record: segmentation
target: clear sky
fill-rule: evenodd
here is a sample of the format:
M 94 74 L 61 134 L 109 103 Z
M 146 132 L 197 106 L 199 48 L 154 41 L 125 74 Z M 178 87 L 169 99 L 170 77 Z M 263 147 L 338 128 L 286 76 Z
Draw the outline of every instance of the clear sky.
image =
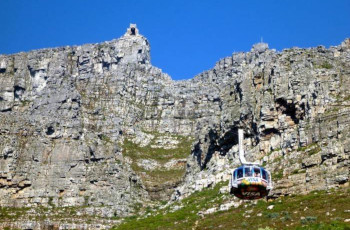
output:
M 253 44 L 259 42 L 261 38 L 272 48 L 279 50 L 295 46 L 302 47 L 310 47 L 320 45 L 330 46 L 340 44 L 346 37 L 350 37 L 350 0 L 250 0 L 118 0 L 0 0 L 0 54 L 8 54 L 35 49 L 71 45 L 80 45 L 86 43 L 96 43 L 117 38 L 123 35 L 130 23 L 136 23 L 141 34 L 147 37 L 151 45 L 151 63 L 160 68 L 174 79 L 184 79 L 191 78 L 202 71 L 212 68 L 218 60 L 238 51 L 249 51 Z

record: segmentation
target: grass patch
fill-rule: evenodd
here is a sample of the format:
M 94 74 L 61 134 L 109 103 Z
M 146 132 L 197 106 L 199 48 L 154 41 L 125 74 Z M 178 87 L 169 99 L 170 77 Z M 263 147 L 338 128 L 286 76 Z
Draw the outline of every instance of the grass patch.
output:
M 174 149 L 154 148 L 150 146 L 156 144 L 155 139 L 160 136 L 157 135 L 146 147 L 142 147 L 134 143 L 130 140 L 126 139 L 123 144 L 123 155 L 129 157 L 135 161 L 138 159 L 151 159 L 156 160 L 160 163 L 165 163 L 171 159 L 179 159 L 186 158 L 190 154 L 192 143 L 192 138 L 178 135 L 170 135 L 175 138 L 179 141 L 178 147 Z
M 272 162 L 272 163 L 276 163 L 281 161 L 283 158 L 283 156 L 279 156 L 275 158 Z
M 325 115 L 326 116 L 337 113 L 339 112 L 340 108 L 339 106 L 333 106 L 335 107 L 331 107 L 327 109 L 326 108 Z
M 299 147 L 297 150 L 297 151 L 302 152 L 315 146 L 317 146 L 317 143 L 312 143 L 308 145 L 303 147 Z
M 185 172 L 185 167 L 184 167 L 180 169 L 176 169 L 164 170 L 158 169 L 150 171 L 145 171 L 150 181 L 155 181 L 158 183 L 165 183 L 169 181 L 173 181 L 175 177 L 176 178 L 181 178 L 184 176 Z
M 12 223 L 30 220 L 40 222 L 48 219 L 59 222 L 66 223 L 67 221 L 78 220 L 81 222 L 86 223 L 93 221 L 95 222 L 108 220 L 109 218 L 101 216 L 94 214 L 89 215 L 87 214 L 82 214 L 88 206 L 81 206 L 59 207 L 49 207 L 39 206 L 37 207 L 24 207 L 20 208 L 16 207 L 0 207 L 0 223 Z
M 216 185 L 213 189 L 205 189 L 199 192 L 197 192 L 186 198 L 180 202 L 185 206 L 175 211 L 171 211 L 169 207 L 161 212 L 163 213 L 155 213 L 148 217 L 139 219 L 135 216 L 126 219 L 124 223 L 119 226 L 114 227 L 113 229 L 123 230 L 124 229 L 138 229 L 142 230 L 155 229 L 190 229 L 200 217 L 196 214 L 201 210 L 211 207 L 214 203 L 220 203 L 221 199 L 218 196 L 219 191 L 222 186 L 227 186 L 227 182 L 221 182 Z M 178 205 L 181 203 L 177 203 L 174 205 Z
M 344 223 L 339 221 L 332 221 L 329 223 L 321 223 L 309 224 L 305 226 L 299 226 L 294 229 L 298 230 L 350 230 L 350 228 L 349 224 Z
M 283 197 L 267 202 L 263 199 L 256 202 L 249 201 L 245 202 L 237 208 L 233 207 L 226 211 L 220 211 L 205 215 L 198 215 L 199 212 L 206 210 L 237 199 L 228 194 L 222 194 L 219 192 L 221 187 L 229 185 L 227 182 L 220 182 L 212 188 L 207 188 L 199 192 L 194 193 L 188 197 L 169 206 L 163 209 L 152 209 L 148 208 L 147 212 L 149 216 L 142 215 L 125 218 L 122 224 L 113 228 L 114 229 L 195 229 L 260 229 L 265 230 L 276 229 L 296 229 L 301 230 L 312 229 L 350 230 L 350 223 L 346 223 L 344 220 L 349 218 L 350 196 L 350 192 L 349 188 L 345 188 L 336 190 L 320 191 L 315 191 L 305 195 L 294 195 Z M 97 216 L 77 215 L 85 207 L 63 207 L 49 208 L 45 207 L 27 208 L 22 208 L 0 207 L 0 222 L 14 222 L 21 219 L 37 221 L 42 221 L 48 219 L 64 223 L 76 220 L 83 221 L 83 223 L 96 223 L 102 220 L 114 220 Z M 134 209 L 140 209 L 143 204 L 136 203 Z M 181 208 L 174 209 L 175 205 Z M 272 209 L 266 208 L 272 205 Z
M 276 148 L 278 149 L 275 149 L 266 154 L 266 156 L 270 156 L 271 154 L 275 152 L 283 150 L 280 148 Z
M 344 96 L 344 97 L 338 94 L 337 96 L 336 94 L 336 103 L 341 103 L 337 105 L 341 106 L 342 101 L 343 102 L 346 102 L 350 100 L 350 95 L 348 95 Z
M 15 220 L 22 216 L 25 216 L 27 213 L 29 209 L 30 208 L 24 208 L 6 207 L 0 207 L 0 220 Z
M 309 151 L 308 152 L 309 157 L 310 156 L 315 154 L 321 151 L 322 150 L 318 145 L 312 149 Z
M 320 146 L 316 143 L 312 143 L 304 147 L 300 147 L 296 150 L 300 152 L 305 152 L 310 156 L 320 152 L 322 150 Z
M 306 217 L 300 221 L 302 225 L 307 225 L 311 223 L 315 223 L 317 221 L 317 217 L 313 216 L 308 216 Z
M 275 179 L 279 180 L 277 179 L 282 179 L 283 177 L 283 170 L 282 169 L 277 171 L 273 173 L 272 174 L 271 176 L 273 181 Z
M 109 136 L 108 136 L 104 134 L 99 134 L 101 135 L 98 135 L 101 140 L 108 143 L 113 143 Z
M 314 64 L 315 68 L 320 69 L 332 69 L 333 67 L 334 66 L 327 61 L 323 61 L 322 63 L 319 62 Z
M 326 62 L 323 62 L 320 66 L 320 68 L 328 69 L 332 69 L 333 68 L 333 64 L 332 66 L 329 62 L 324 61 Z
M 320 146 L 316 143 L 312 143 L 304 147 L 300 147 L 296 150 L 299 152 L 307 152 L 309 156 L 313 155 L 321 151 L 322 150 Z
M 291 172 L 292 175 L 297 174 L 305 173 L 307 171 L 304 169 L 296 169 Z
M 169 162 L 170 160 L 185 159 L 188 157 L 191 151 L 192 143 L 193 139 L 190 137 L 178 135 L 163 134 L 155 132 L 145 132 L 145 133 L 153 135 L 154 137 L 147 146 L 141 146 L 135 143 L 129 139 L 125 139 L 123 145 L 123 156 L 128 157 L 132 159 L 131 167 L 142 179 L 147 189 L 156 186 L 161 186 L 167 183 L 177 182 L 181 180 L 185 174 L 186 166 L 184 162 L 177 165 L 177 166 L 169 168 L 164 167 L 165 163 Z M 163 137 L 178 141 L 178 143 L 175 148 L 169 149 L 161 147 L 154 147 L 159 145 L 156 140 Z M 138 166 L 138 161 L 142 160 L 144 159 L 156 161 L 159 167 L 151 170 L 147 170 L 139 165 Z
M 219 191 L 222 186 L 227 186 L 227 183 L 221 183 L 210 189 L 205 189 L 201 192 L 197 192 L 179 202 L 172 205 L 183 206 L 181 209 L 171 212 L 171 207 L 153 212 L 147 217 L 139 217 L 135 216 L 127 219 L 124 223 L 119 226 L 114 227 L 114 229 L 215 229 L 335 229 L 350 229 L 350 224 L 343 221 L 349 217 L 346 211 L 350 205 L 349 189 L 345 189 L 329 191 L 316 191 L 306 195 L 294 195 L 280 198 L 267 202 L 261 199 L 256 203 L 249 201 L 237 208 L 232 208 L 226 211 L 220 211 L 203 216 L 197 215 L 199 211 L 206 210 L 213 207 L 217 207 L 224 202 L 233 200 L 232 196 L 225 194 L 220 194 Z M 266 207 L 273 205 L 272 210 Z M 325 214 L 330 212 L 330 215 Z
M 21 105 L 22 107 L 23 105 L 23 107 L 28 105 L 32 102 L 28 100 L 22 100 L 20 101 Z

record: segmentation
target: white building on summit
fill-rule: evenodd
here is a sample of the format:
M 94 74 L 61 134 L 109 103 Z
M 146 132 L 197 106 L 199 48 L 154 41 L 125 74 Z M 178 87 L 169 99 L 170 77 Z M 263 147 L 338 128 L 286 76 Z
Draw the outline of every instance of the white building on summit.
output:
M 132 22 L 127 30 L 126 34 L 124 35 L 127 35 L 134 36 L 139 34 L 139 32 L 137 28 L 136 24 L 132 24 Z

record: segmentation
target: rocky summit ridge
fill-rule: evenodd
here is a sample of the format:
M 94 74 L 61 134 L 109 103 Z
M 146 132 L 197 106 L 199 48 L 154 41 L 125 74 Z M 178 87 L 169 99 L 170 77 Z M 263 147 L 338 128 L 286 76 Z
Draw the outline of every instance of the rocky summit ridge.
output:
M 36 50 L 24 53 L 0 56 L 0 207 L 80 207 L 81 215 L 95 215 L 103 217 L 122 217 L 135 213 L 140 206 L 146 206 L 158 200 L 180 200 L 196 191 L 228 180 L 231 170 L 238 165 L 237 129 L 243 128 L 246 134 L 244 140 L 248 158 L 259 161 L 270 170 L 275 184 L 271 197 L 349 186 L 350 122 L 350 39 L 346 39 L 341 45 L 328 48 L 323 47 L 286 49 L 280 52 L 269 48 L 266 43 L 255 44 L 249 52 L 236 53 L 217 62 L 213 68 L 188 80 L 176 81 L 151 64 L 149 43 L 132 23 L 124 36 L 118 39 L 97 44 Z

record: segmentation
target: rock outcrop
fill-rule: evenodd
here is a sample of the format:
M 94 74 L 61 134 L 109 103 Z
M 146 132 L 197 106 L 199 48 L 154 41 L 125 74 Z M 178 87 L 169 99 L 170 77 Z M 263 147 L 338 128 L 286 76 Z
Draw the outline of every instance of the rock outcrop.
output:
M 215 92 L 216 101 L 220 103 L 216 108 L 213 102 L 214 111 L 220 111 L 207 122 L 201 121 L 192 153 L 184 185 L 178 188 L 173 198 L 180 198 L 189 193 L 228 179 L 233 167 L 238 166 L 237 128 L 244 128 L 246 134 L 245 145 L 251 160 L 258 160 L 271 171 L 275 184 L 272 196 L 295 193 L 305 193 L 318 189 L 327 189 L 342 186 L 349 186 L 349 152 L 346 147 L 349 142 L 349 98 L 349 66 L 349 48 L 350 40 L 346 39 L 340 46 L 327 48 L 321 46 L 309 49 L 292 48 L 277 52 L 268 48 L 267 44 L 255 44 L 250 53 L 237 53 L 232 56 L 219 61 L 213 69 L 203 73 L 191 80 L 212 85 L 211 92 Z
M 248 158 L 261 161 L 272 172 L 275 185 L 273 196 L 349 185 L 350 132 L 349 128 L 350 94 L 350 39 L 345 40 L 341 45 L 327 49 L 322 46 L 308 49 L 292 48 L 277 52 L 264 43 L 255 44 L 251 51 L 246 53 L 236 53 L 219 61 L 213 69 L 202 73 L 190 80 L 174 81 L 166 74 L 150 64 L 150 47 L 146 38 L 139 34 L 135 25 L 131 25 L 126 34 L 119 39 L 97 44 L 39 50 L 0 57 L 0 205 L 21 207 L 52 206 L 74 206 L 89 207 L 90 213 L 108 217 L 129 215 L 140 202 L 155 199 L 179 199 L 195 191 L 227 179 L 232 168 L 238 165 L 237 129 L 245 129 L 245 147 L 248 151 Z M 178 173 L 175 179 L 167 179 L 166 172 L 173 170 Z M 153 178 L 160 178 L 155 172 L 161 173 L 163 179 L 151 184 Z M 139 152 L 133 152 L 129 147 L 137 148 Z M 193 144 L 187 149 L 188 141 Z

